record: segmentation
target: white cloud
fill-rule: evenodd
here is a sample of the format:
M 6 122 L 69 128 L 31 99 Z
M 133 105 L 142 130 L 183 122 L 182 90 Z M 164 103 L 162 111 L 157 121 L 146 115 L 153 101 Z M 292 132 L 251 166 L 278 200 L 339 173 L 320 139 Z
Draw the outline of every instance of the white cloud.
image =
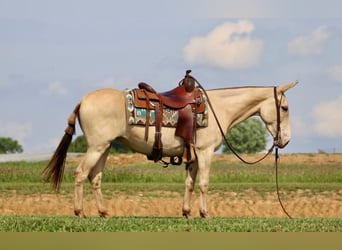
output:
M 314 120 L 314 130 L 320 135 L 333 137 L 340 136 L 342 137 L 342 126 L 341 128 L 342 120 L 342 114 L 341 110 L 342 102 L 342 95 L 334 100 L 323 102 L 319 104 L 314 108 L 312 113 Z
M 322 53 L 323 46 L 325 42 L 329 39 L 331 35 L 326 26 L 318 26 L 311 34 L 299 36 L 290 41 L 288 45 L 288 52 L 294 55 L 305 56 L 314 55 L 318 55 Z
M 68 92 L 67 88 L 64 87 L 60 81 L 53 81 L 48 87 L 43 93 L 46 95 L 51 96 L 64 96 L 68 95 L 69 92 Z
M 205 65 L 229 69 L 244 68 L 253 66 L 257 64 L 263 48 L 263 42 L 257 39 L 253 39 L 251 35 L 254 30 L 253 22 L 240 20 L 237 23 L 227 22 L 215 28 L 204 37 L 193 37 L 183 49 L 183 54 L 185 62 L 189 64 L 196 64 Z
M 342 64 L 338 65 L 337 65 L 333 67 L 328 70 L 328 73 L 333 80 L 339 82 L 341 82 L 342 84 Z
M 32 134 L 32 123 L 30 122 L 21 123 L 21 122 L 4 121 L 0 121 L 0 137 L 9 137 L 15 140 L 17 140 L 21 143 L 29 136 Z

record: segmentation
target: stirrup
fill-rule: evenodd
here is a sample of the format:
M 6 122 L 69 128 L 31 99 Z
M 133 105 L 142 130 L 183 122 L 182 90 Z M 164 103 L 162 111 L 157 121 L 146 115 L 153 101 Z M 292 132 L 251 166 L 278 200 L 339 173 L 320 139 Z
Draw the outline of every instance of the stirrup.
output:
M 194 148 L 194 144 L 189 144 L 185 145 L 185 147 L 183 155 L 183 159 L 184 163 L 189 164 L 195 162 L 196 158 L 196 156 Z

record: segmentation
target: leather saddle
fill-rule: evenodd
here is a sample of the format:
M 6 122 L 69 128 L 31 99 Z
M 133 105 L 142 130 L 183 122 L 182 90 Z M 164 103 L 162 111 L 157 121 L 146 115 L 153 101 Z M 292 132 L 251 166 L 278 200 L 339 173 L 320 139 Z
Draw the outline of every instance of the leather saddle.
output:
M 162 103 L 163 105 L 172 109 L 180 109 L 184 108 L 188 104 L 196 104 L 194 112 L 199 113 L 204 112 L 205 105 L 202 98 L 202 92 L 198 89 L 196 89 L 192 92 L 187 92 L 182 85 L 175 88 L 169 91 L 161 93 L 157 93 L 149 84 L 142 82 L 138 84 L 139 89 L 135 89 L 135 95 L 134 102 L 136 107 L 154 109 L 155 103 Z M 145 102 L 148 100 L 150 102 Z
M 196 126 L 196 114 L 205 112 L 205 104 L 203 100 L 202 93 L 200 89 L 194 87 L 190 89 L 184 82 L 185 77 L 182 84 L 175 88 L 167 92 L 159 93 L 152 88 L 149 84 L 142 82 L 138 84 L 138 88 L 134 89 L 133 93 L 134 95 L 134 103 L 135 107 L 146 108 L 146 116 L 145 139 L 147 142 L 149 128 L 150 110 L 155 110 L 155 139 L 152 152 L 147 156 L 149 160 L 159 161 L 162 157 L 163 149 L 161 139 L 162 118 L 163 110 L 166 107 L 177 110 L 179 115 L 175 135 L 183 138 L 185 143 L 184 148 L 184 156 L 186 162 L 192 162 L 195 158 L 194 146 Z M 181 156 L 176 156 L 179 158 L 177 164 L 181 164 L 182 160 Z M 171 163 L 175 162 L 171 157 Z

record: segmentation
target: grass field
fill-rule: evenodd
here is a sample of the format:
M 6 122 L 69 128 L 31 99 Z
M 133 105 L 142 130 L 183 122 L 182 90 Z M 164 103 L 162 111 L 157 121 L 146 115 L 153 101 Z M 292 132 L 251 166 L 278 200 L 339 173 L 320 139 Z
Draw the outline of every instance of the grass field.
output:
M 22 208 L 27 204 L 21 201 L 33 200 L 30 206 L 35 206 L 37 202 L 44 201 L 45 196 L 52 196 L 50 203 L 55 200 L 53 194 L 50 190 L 50 185 L 42 183 L 41 172 L 47 162 L 37 162 L 33 163 L 23 162 L 0 163 L 0 232 L 33 232 L 37 231 L 52 232 L 60 231 L 65 232 L 143 232 L 147 231 L 160 232 L 302 232 L 342 232 L 341 206 L 342 196 L 342 155 L 288 155 L 282 158 L 279 172 L 281 192 L 288 204 L 294 195 L 300 193 L 300 198 L 296 197 L 298 204 L 294 203 L 289 207 L 294 211 L 301 210 L 305 205 L 311 209 L 317 209 L 315 213 L 309 213 L 298 216 L 294 219 L 278 218 L 280 216 L 220 216 L 218 209 L 224 205 L 224 209 L 234 209 L 228 206 L 226 199 L 230 199 L 234 196 L 236 201 L 244 199 L 243 205 L 236 204 L 240 207 L 258 204 L 253 197 L 257 196 L 265 202 L 260 205 L 261 209 L 268 208 L 268 198 L 275 190 L 275 179 L 273 163 L 271 159 L 254 166 L 247 166 L 227 156 L 217 156 L 212 165 L 210 181 L 210 196 L 214 197 L 211 203 L 216 213 L 212 218 L 204 220 L 199 218 L 187 219 L 160 213 L 154 216 L 132 216 L 136 207 L 147 205 L 152 201 L 161 206 L 164 201 L 166 208 L 179 209 L 172 207 L 176 201 L 181 203 L 184 187 L 184 179 L 185 173 L 184 166 L 164 168 L 156 164 L 139 159 L 128 162 L 118 159 L 119 164 L 113 160 L 119 156 L 111 156 L 106 166 L 103 182 L 103 191 L 106 199 L 112 199 L 116 194 L 123 197 L 118 205 L 122 206 L 133 197 L 137 205 L 122 211 L 123 215 L 117 215 L 109 219 L 103 219 L 91 214 L 87 219 L 81 220 L 72 216 L 72 208 L 67 208 L 71 216 L 54 214 L 54 212 L 32 212 L 29 207 L 22 214 L 15 213 L 15 208 L 9 212 L 8 200 L 13 200 L 12 206 Z M 73 184 L 73 172 L 81 158 L 68 160 L 60 195 L 58 199 L 63 199 L 72 202 Z M 86 184 L 85 195 L 91 197 L 92 190 Z M 320 210 L 329 216 L 320 216 Z M 332 203 L 330 207 L 323 207 L 327 203 Z M 215 200 L 222 199 L 222 204 Z M 324 198 L 321 202 L 317 197 Z M 22 200 L 14 199 L 20 196 Z
M 341 232 L 342 228 L 342 219 L 313 218 L 299 219 L 275 218 L 227 218 L 217 217 L 210 219 L 200 219 L 202 218 L 187 219 L 180 217 L 133 217 L 129 216 L 121 217 L 113 217 L 109 219 L 105 219 L 97 217 L 92 217 L 82 220 L 75 217 L 67 216 L 0 216 L 1 231 L 14 232 Z

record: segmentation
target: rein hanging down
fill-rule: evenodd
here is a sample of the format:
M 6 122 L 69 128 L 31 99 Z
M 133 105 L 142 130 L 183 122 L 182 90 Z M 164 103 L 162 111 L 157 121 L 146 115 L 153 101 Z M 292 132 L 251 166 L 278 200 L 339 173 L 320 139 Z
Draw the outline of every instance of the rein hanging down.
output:
M 280 130 L 281 130 L 280 123 L 280 109 L 281 107 L 282 95 L 280 100 L 278 100 L 277 88 L 275 85 L 273 88 L 274 92 L 274 96 L 276 108 L 277 116 L 277 129 L 275 137 L 273 139 L 273 143 L 269 150 L 268 150 L 266 154 L 259 159 L 251 162 L 244 159 L 239 155 L 228 140 L 221 126 L 207 93 L 203 86 L 200 84 L 196 78 L 194 78 L 199 87 L 203 92 L 207 99 L 208 104 L 214 116 L 216 122 L 219 128 L 221 135 L 227 146 L 239 160 L 241 160 L 243 163 L 251 165 L 259 163 L 272 153 L 274 148 L 275 148 L 275 161 L 276 183 L 276 188 L 278 200 L 281 207 L 283 211 L 287 216 L 288 218 L 292 219 L 292 218 L 286 210 L 284 206 L 280 197 L 279 188 L 278 167 L 279 163 L 279 158 L 278 147 L 276 144 L 279 138 Z

